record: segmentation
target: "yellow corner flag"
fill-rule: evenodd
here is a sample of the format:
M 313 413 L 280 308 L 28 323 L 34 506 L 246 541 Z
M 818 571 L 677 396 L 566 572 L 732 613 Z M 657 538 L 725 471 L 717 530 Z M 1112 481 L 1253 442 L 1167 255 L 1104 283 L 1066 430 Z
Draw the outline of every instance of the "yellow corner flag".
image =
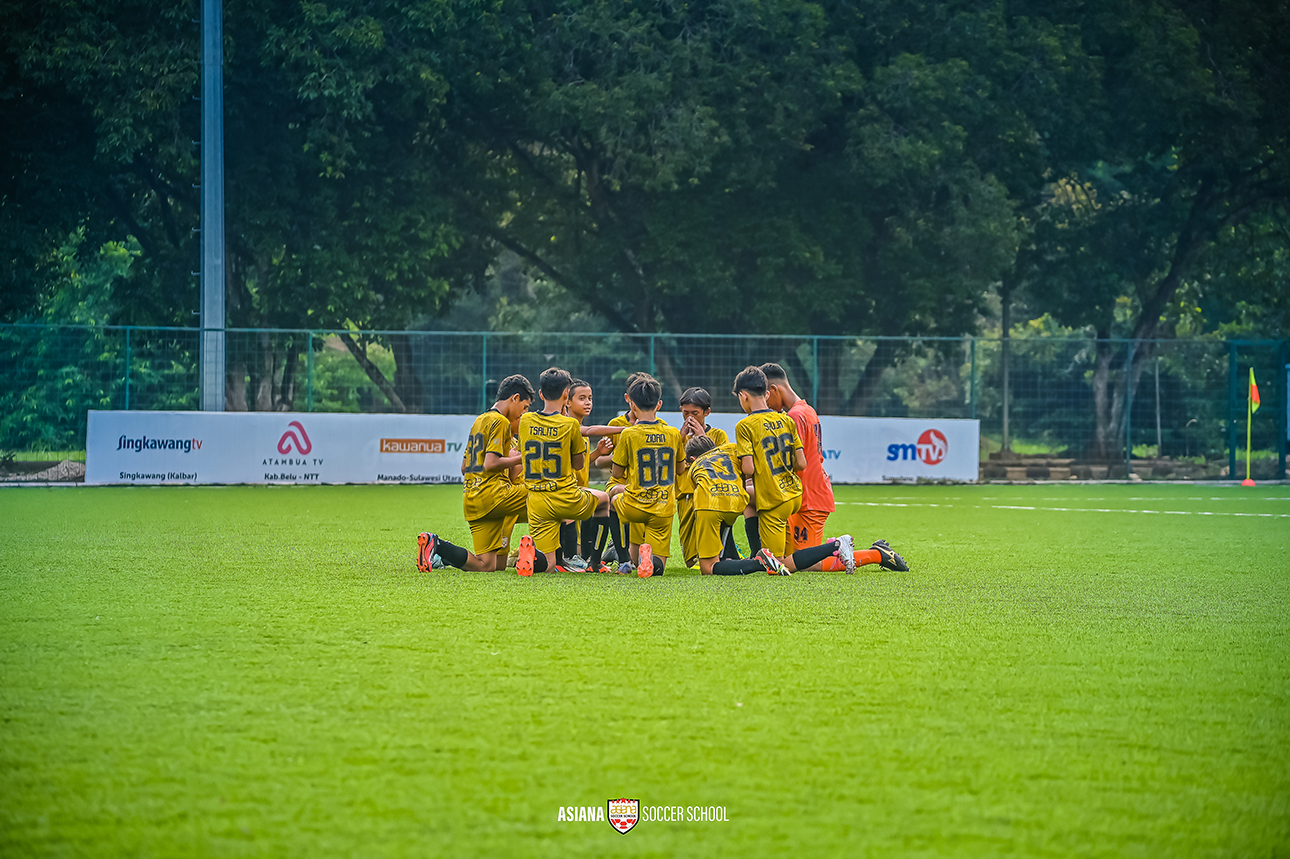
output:
M 1260 403 L 1260 397 L 1254 374 L 1253 367 L 1250 368 L 1249 391 L 1249 398 L 1251 413 L 1255 412 L 1259 409 Z

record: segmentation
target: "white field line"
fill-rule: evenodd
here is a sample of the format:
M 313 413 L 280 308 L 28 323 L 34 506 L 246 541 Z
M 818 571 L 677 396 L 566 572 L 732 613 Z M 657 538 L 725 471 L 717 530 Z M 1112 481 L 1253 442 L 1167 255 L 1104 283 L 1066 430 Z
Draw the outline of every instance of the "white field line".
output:
M 1084 512 L 1127 513 L 1172 515 L 1224 516 L 1258 518 L 1290 518 L 1290 514 L 1200 511 L 1158 510 L 1119 508 L 1092 508 L 1004 505 L 987 505 L 991 509 L 1023 510 L 1059 512 Z M 880 502 L 839 502 L 856 506 L 887 507 L 905 507 L 954 508 L 954 504 Z M 974 509 L 981 509 L 981 505 L 970 505 Z

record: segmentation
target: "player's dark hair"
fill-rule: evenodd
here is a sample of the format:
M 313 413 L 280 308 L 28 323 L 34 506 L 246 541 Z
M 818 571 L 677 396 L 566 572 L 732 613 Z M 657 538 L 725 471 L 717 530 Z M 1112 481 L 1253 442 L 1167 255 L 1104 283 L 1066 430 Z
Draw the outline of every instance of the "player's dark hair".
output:
M 679 400 L 679 406 L 692 405 L 705 410 L 711 410 L 712 398 L 708 391 L 700 387 L 692 387 L 683 392 Z
M 787 383 L 788 379 L 786 372 L 782 366 L 776 363 L 768 362 L 759 367 L 765 376 L 768 384 L 781 381 Z
M 650 375 L 642 371 L 632 372 L 626 379 L 624 391 L 629 391 L 633 384 L 641 378 Z
M 741 391 L 745 391 L 754 396 L 765 396 L 767 388 L 766 376 L 758 366 L 749 365 L 735 377 L 733 388 L 733 394 L 737 397 Z
M 503 379 L 498 386 L 496 400 L 501 401 L 507 400 L 519 393 L 524 400 L 532 401 L 535 397 L 535 392 L 533 386 L 525 376 L 518 374 L 514 374 Z
M 586 387 L 590 389 L 592 387 L 587 381 L 580 379 L 573 379 L 569 386 L 569 393 L 571 398 L 579 387 Z
M 646 410 L 656 409 L 661 399 L 662 388 L 660 383 L 648 374 L 640 373 L 627 390 L 627 394 L 632 403 L 641 409 Z
M 572 382 L 570 374 L 562 369 L 553 367 L 543 371 L 539 378 L 540 391 L 544 400 L 552 401 L 557 400 L 565 394 Z
M 695 459 L 716 448 L 715 442 L 710 438 L 706 436 L 695 436 L 686 443 L 685 450 L 687 458 Z

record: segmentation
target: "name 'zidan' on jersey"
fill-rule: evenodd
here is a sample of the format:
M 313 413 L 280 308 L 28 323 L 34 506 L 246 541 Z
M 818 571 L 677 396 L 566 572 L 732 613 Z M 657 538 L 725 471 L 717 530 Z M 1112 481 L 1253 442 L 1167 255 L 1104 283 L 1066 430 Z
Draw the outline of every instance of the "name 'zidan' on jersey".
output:
M 756 506 L 759 511 L 772 508 L 802 495 L 802 483 L 793 468 L 796 450 L 801 449 L 802 444 L 794 421 L 787 416 L 769 409 L 755 411 L 741 419 L 736 426 L 736 453 L 739 458 L 751 456 L 755 465 L 754 482 Z
M 671 516 L 675 511 L 677 470 L 685 460 L 683 439 L 679 430 L 659 420 L 649 422 L 639 422 L 624 429 L 619 435 L 613 453 L 613 462 L 624 469 L 626 493 L 638 507 L 652 509 L 660 515 Z
M 692 477 L 694 484 L 694 506 L 696 510 L 741 513 L 748 505 L 748 498 L 736 453 L 736 444 L 727 442 L 700 456 L 691 464 L 687 473 Z
M 587 445 L 578 422 L 569 416 L 539 412 L 526 412 L 519 421 L 518 446 L 521 454 L 524 480 L 530 492 L 577 492 L 578 482 L 577 473 L 573 466 L 573 457 L 578 454 L 587 454 Z

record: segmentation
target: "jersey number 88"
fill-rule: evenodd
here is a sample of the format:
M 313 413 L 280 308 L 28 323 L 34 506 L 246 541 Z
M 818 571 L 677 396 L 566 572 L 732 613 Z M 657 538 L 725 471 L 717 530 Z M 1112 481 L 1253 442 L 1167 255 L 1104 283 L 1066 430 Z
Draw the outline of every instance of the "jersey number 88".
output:
M 672 448 L 661 447 L 659 448 L 641 448 L 637 450 L 637 483 L 642 488 L 648 488 L 660 486 L 669 486 L 674 483 L 675 475 L 674 461 L 675 453 Z

